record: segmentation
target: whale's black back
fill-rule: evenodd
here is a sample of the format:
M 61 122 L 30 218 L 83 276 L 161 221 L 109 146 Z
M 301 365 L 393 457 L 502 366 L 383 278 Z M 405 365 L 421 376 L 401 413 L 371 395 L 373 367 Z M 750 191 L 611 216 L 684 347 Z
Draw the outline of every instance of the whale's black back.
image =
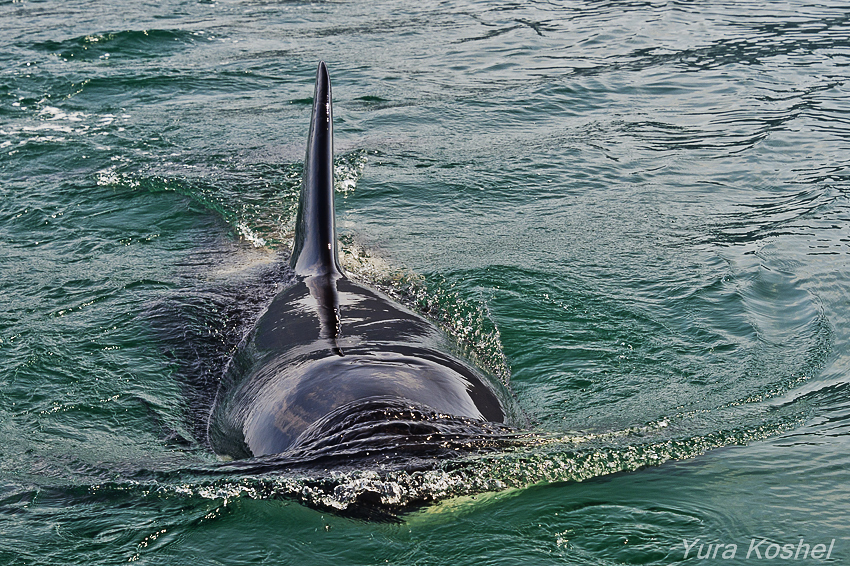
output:
M 217 453 L 235 458 L 258 457 L 313 449 L 346 451 L 356 447 L 371 449 L 390 443 L 410 449 L 436 442 L 490 431 L 485 423 L 502 423 L 506 421 L 505 390 L 470 364 L 451 354 L 451 343 L 433 324 L 376 290 L 347 278 L 338 263 L 333 206 L 332 111 L 328 71 L 322 62 L 319 67 L 291 265 L 299 281 L 276 296 L 234 355 L 223 377 L 209 423 L 209 441 Z

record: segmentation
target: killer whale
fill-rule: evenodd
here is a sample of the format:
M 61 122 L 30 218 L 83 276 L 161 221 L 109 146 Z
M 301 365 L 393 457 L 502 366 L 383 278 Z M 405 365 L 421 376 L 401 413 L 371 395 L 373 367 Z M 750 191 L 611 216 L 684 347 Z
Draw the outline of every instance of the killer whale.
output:
M 289 262 L 296 281 L 277 295 L 236 349 L 221 379 L 207 426 L 208 442 L 216 453 L 228 459 L 259 458 L 321 448 L 332 453 L 352 455 L 391 443 L 394 448 L 420 452 L 439 440 L 484 437 L 505 432 L 511 413 L 507 388 L 452 352 L 452 342 L 432 323 L 377 290 L 349 278 L 340 266 L 335 225 L 333 174 L 333 115 L 330 78 L 325 63 L 318 65 L 293 248 Z

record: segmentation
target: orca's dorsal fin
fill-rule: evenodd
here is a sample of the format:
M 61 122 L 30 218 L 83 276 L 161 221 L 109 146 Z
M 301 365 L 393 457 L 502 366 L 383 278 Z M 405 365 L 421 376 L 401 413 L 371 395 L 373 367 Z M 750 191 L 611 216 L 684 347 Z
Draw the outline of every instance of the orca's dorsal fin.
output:
M 317 72 L 311 121 L 305 160 L 303 179 L 295 230 L 295 239 L 290 262 L 296 274 L 304 277 L 322 275 L 343 275 L 338 258 L 334 206 L 333 151 L 333 120 L 331 86 L 325 62 L 320 62 Z

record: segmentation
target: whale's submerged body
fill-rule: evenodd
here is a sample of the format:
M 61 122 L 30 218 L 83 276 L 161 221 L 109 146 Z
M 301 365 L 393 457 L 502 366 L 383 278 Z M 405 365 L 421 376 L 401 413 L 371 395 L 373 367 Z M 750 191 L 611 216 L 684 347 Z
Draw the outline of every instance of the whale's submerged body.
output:
M 212 410 L 208 429 L 210 444 L 218 454 L 232 458 L 250 458 L 312 450 L 351 455 L 380 448 L 382 443 L 422 453 L 432 443 L 497 435 L 507 430 L 509 396 L 503 385 L 483 375 L 469 363 L 449 354 L 451 343 L 433 324 L 378 291 L 347 278 L 338 262 L 333 203 L 333 126 L 330 82 L 324 62 L 318 68 L 311 125 L 291 263 L 298 282 L 277 295 L 240 345 L 226 370 Z

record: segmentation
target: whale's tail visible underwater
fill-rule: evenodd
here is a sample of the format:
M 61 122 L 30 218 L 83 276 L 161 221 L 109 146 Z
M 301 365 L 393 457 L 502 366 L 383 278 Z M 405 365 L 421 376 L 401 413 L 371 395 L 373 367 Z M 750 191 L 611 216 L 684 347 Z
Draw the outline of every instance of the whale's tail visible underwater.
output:
M 403 463 L 442 454 L 455 454 L 458 448 L 477 449 L 510 434 L 510 396 L 505 386 L 450 352 L 456 347 L 430 322 L 376 290 L 348 278 L 339 264 L 334 218 L 333 153 L 333 117 L 330 81 L 325 63 L 319 63 L 291 265 L 298 282 L 277 295 L 242 342 L 223 375 L 208 427 L 210 445 L 218 454 L 230 458 L 273 458 L 277 463 L 321 462 L 349 465 L 368 456 L 372 461 Z

